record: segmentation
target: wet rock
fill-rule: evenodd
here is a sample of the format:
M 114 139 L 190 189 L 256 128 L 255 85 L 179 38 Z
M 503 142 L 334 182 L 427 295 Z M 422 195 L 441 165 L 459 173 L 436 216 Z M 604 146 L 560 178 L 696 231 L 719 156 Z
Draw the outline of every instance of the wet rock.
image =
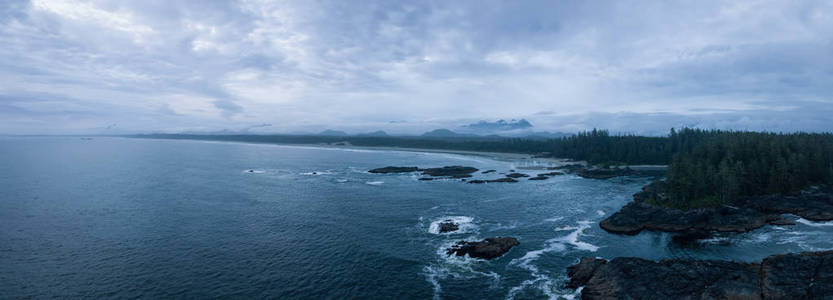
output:
M 478 171 L 478 169 L 472 167 L 458 166 L 447 166 L 439 168 L 428 168 L 422 170 L 424 175 L 435 176 L 444 176 L 467 175 Z
M 762 294 L 764 299 L 833 299 L 833 250 L 824 252 L 812 252 L 771 256 L 763 260 L 761 265 L 762 287 Z
M 527 174 L 519 173 L 512 173 L 504 175 L 509 178 L 514 178 L 531 177 Z
M 461 241 L 458 242 L 446 251 L 448 255 L 452 255 L 463 256 L 467 254 L 471 257 L 475 258 L 492 259 L 500 256 L 508 252 L 511 248 L 520 244 L 514 237 L 496 237 L 494 238 L 487 238 L 479 242 Z
M 497 171 L 493 169 L 491 170 L 487 170 L 482 172 L 482 174 L 487 174 L 496 172 Z
M 393 173 L 406 173 L 419 171 L 421 170 L 417 167 L 404 167 L 388 166 L 386 167 L 373 169 L 368 171 L 370 173 L 378 173 L 382 174 Z
M 830 299 L 833 294 L 833 251 L 825 251 L 769 256 L 759 264 L 725 261 L 672 259 L 662 260 L 657 262 L 638 258 L 625 257 L 613 259 L 609 261 L 598 258 L 582 258 L 579 263 L 567 268 L 567 274 L 570 278 L 567 287 L 572 288 L 584 287 L 581 292 L 581 299 Z
M 527 180 L 545 180 L 550 178 L 546 176 L 535 176 L 537 177 L 532 177 Z
M 780 219 L 778 214 L 767 214 L 750 208 L 706 208 L 687 210 L 683 210 L 660 207 L 644 202 L 631 202 L 615 213 L 601 222 L 600 227 L 609 232 L 614 233 L 634 235 L 643 230 L 653 230 L 671 232 L 703 231 L 734 232 L 744 232 L 762 227 L 772 221 Z
M 793 194 L 781 195 L 773 195 L 753 197 L 749 197 L 742 199 L 745 206 L 757 209 L 763 212 L 784 214 L 783 213 L 794 214 L 811 221 L 826 221 L 833 220 L 833 187 L 829 186 L 814 186 Z
M 445 220 L 439 224 L 439 232 L 442 233 L 451 232 L 459 230 L 459 224 L 455 223 L 450 220 Z
M 456 179 L 465 178 L 469 178 L 473 176 L 470 174 L 454 174 L 456 175 L 452 175 L 451 178 Z
M 509 177 L 505 177 L 503 178 L 495 179 L 491 180 L 487 180 L 487 182 L 494 183 L 506 182 L 509 183 L 515 183 L 519 181 Z
M 549 173 L 544 173 L 538 174 L 539 178 L 541 176 L 558 176 L 563 175 L 566 173 L 558 172 L 547 172 Z
M 430 181 L 435 179 L 436 178 L 428 177 L 422 177 L 417 180 L 422 181 Z
M 586 300 L 591 299 L 760 299 L 761 282 L 758 264 L 721 261 L 705 261 L 672 259 L 656 262 L 643 259 L 642 258 L 615 258 L 609 261 L 602 259 L 584 258 L 576 265 L 567 268 L 570 279 L 568 287 L 584 286 L 581 292 L 581 298 Z
M 668 186 L 665 182 L 657 181 L 645 186 L 642 190 L 634 195 L 634 200 L 600 223 L 601 228 L 613 233 L 635 234 L 645 229 L 672 232 L 700 231 L 743 232 L 759 228 L 767 224 L 780 225 L 795 225 L 792 221 L 779 216 L 786 213 L 796 214 L 805 218 L 820 221 L 826 221 L 828 217 L 833 217 L 833 189 L 829 190 L 824 187 L 816 187 L 791 195 L 775 195 L 743 198 L 737 206 L 725 206 L 718 208 L 705 208 L 686 210 L 667 208 L 655 204 L 667 201 Z
M 482 184 L 486 183 L 486 180 L 471 180 L 469 181 L 468 182 L 468 183 L 473 184 Z

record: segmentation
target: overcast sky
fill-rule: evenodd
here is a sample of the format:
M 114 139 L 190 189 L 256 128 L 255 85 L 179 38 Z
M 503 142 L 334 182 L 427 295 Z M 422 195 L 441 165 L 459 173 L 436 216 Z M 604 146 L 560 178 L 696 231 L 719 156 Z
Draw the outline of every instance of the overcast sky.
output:
M 401 1 L 127 1 L 1 0 L 0 13 L 0 133 L 109 133 L 243 130 L 251 127 L 251 132 L 315 132 L 328 128 L 357 132 L 382 129 L 392 133 L 417 133 L 436 128 L 454 129 L 481 120 L 527 118 L 537 131 L 574 131 L 596 127 L 625 132 L 656 134 L 680 126 L 782 131 L 833 131 L 833 1 L 512 1 Z

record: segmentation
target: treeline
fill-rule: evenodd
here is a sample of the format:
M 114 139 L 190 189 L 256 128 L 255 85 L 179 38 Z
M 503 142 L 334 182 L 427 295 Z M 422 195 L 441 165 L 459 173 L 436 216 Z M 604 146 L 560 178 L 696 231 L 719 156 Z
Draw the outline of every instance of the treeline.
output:
M 667 137 L 649 137 L 630 135 L 610 135 L 607 130 L 594 130 L 570 136 L 552 139 L 530 138 L 509 138 L 493 136 L 477 137 L 394 137 L 298 135 L 208 135 L 186 134 L 161 134 L 139 135 L 135 137 L 170 139 L 181 139 L 286 144 L 329 144 L 348 143 L 353 146 L 372 147 L 393 147 L 495 152 L 532 154 L 586 161 L 592 164 L 611 164 L 616 165 L 639 164 L 666 164 L 670 162 L 671 154 Z
M 486 137 L 386 137 L 275 135 L 200 135 L 166 134 L 142 135 L 138 137 L 177 139 L 186 139 L 287 144 L 331 144 L 348 143 L 353 146 L 418 148 L 535 154 L 584 161 L 597 165 L 670 164 L 666 179 L 670 188 L 669 198 L 661 205 L 684 209 L 737 203 L 741 197 L 791 192 L 816 184 L 833 184 L 833 134 L 816 134 L 802 133 L 788 134 L 690 129 L 672 130 L 667 137 L 650 137 L 631 135 L 612 135 L 606 130 L 593 130 L 566 137 L 550 139 Z
M 679 208 L 693 208 L 735 204 L 745 196 L 751 196 L 793 192 L 811 185 L 822 184 L 833 184 L 833 134 L 812 134 L 806 133 L 784 134 L 732 131 L 685 129 L 679 132 L 672 131 L 670 136 L 671 146 L 675 154 L 668 171 L 669 199 L 667 206 Z

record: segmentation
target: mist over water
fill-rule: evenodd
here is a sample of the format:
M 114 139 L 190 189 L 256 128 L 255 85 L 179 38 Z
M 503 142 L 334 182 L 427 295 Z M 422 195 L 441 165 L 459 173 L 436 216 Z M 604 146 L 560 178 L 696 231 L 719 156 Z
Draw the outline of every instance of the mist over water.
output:
M 720 234 L 694 245 L 673 245 L 668 234 L 645 232 L 633 237 L 608 234 L 599 228 L 597 223 L 631 200 L 631 195 L 653 179 L 645 177 L 628 177 L 597 181 L 566 174 L 542 181 L 523 181 L 512 184 L 468 184 L 455 180 L 418 181 L 418 174 L 369 174 L 367 170 L 388 165 L 430 167 L 462 165 L 499 170 L 491 174 L 475 174 L 475 178 L 492 179 L 513 168 L 532 175 L 546 171 L 528 170 L 551 162 L 435 153 L 330 149 L 306 147 L 187 141 L 110 138 L 0 138 L 0 298 L 127 297 L 161 298 L 256 297 L 285 298 L 445 298 L 518 299 L 572 296 L 574 291 L 563 289 L 566 267 L 586 256 L 599 257 L 637 256 L 649 259 L 684 258 L 756 261 L 773 254 L 833 248 L 833 225 L 799 219 L 796 226 L 769 226 L 743 234 Z M 515 236 L 521 244 L 502 257 L 489 261 L 445 255 L 445 248 L 459 240 L 476 240 L 494 236 Z M 438 222 L 449 219 L 460 222 L 460 232 L 439 234 Z

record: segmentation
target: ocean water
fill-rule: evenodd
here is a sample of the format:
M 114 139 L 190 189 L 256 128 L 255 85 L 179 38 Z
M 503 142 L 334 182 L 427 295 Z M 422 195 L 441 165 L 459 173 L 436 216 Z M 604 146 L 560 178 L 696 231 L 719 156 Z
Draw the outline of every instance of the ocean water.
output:
M 508 299 L 575 298 L 574 292 L 564 288 L 565 268 L 583 257 L 635 256 L 650 259 L 678 257 L 756 261 L 774 253 L 833 249 L 833 223 L 817 223 L 799 219 L 796 226 L 770 226 L 745 234 L 723 234 L 693 245 L 674 245 L 668 234 L 645 232 L 633 237 L 608 234 L 599 228 L 597 223 L 623 205 L 651 178 L 635 177 L 595 180 L 566 175 L 543 181 L 475 185 L 453 180 L 419 181 L 416 174 L 369 174 L 368 169 L 390 165 L 430 167 L 449 165 L 464 165 L 504 172 L 512 169 L 531 174 L 545 171 L 527 170 L 552 164 L 545 161 L 434 153 L 332 149 L 254 144 L 96 137 L 90 141 L 72 137 L 0 137 L 0 298 L 201 298 Z M 502 257 L 490 261 L 445 255 L 444 249 L 459 240 L 477 240 L 492 236 L 515 236 L 521 244 Z M 438 234 L 436 222 L 451 218 L 462 224 L 460 233 Z M 496 174 L 476 174 L 477 178 L 498 178 Z

